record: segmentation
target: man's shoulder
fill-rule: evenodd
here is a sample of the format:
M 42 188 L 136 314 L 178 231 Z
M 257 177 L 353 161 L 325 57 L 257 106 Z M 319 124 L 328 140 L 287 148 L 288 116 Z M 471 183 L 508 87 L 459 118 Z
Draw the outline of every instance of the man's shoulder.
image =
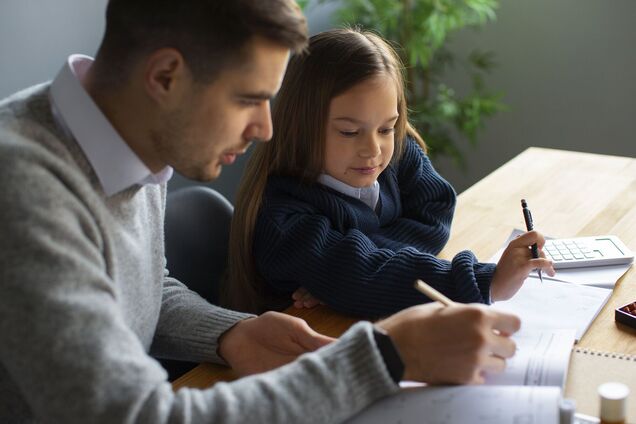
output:
M 50 108 L 49 92 L 50 82 L 46 82 L 26 88 L 0 100 L 0 128 L 18 130 L 25 125 L 43 125 L 45 120 L 50 117 L 51 113 Z
M 79 147 L 72 140 L 68 140 L 57 126 L 53 118 L 49 96 L 50 83 L 43 83 L 38 85 L 28 88 L 0 101 L 0 171 L 5 178 L 9 174 L 15 174 L 28 175 L 34 167 L 55 169 L 57 173 L 73 173 L 79 171 L 86 174 L 86 169 L 79 169 L 83 161 Z
M 39 151 L 38 146 L 42 146 L 42 139 L 50 136 L 52 120 L 48 95 L 49 83 L 43 83 L 18 92 L 0 101 L 0 149 L 2 149 L 2 158 L 6 159 L 18 154 L 27 154 Z

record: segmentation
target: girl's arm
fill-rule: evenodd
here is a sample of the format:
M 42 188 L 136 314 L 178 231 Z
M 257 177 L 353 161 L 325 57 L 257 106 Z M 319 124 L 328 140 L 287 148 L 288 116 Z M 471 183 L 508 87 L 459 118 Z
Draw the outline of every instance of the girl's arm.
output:
M 329 219 L 321 215 L 305 213 L 288 214 L 284 220 L 273 218 L 277 212 L 269 210 L 272 214 L 262 212 L 255 229 L 254 252 L 258 273 L 276 290 L 290 294 L 300 286 L 305 287 L 311 294 L 331 307 L 345 313 L 368 317 L 380 317 L 429 300 L 413 288 L 414 279 L 420 278 L 456 301 L 489 303 L 490 282 L 495 268 L 494 264 L 478 264 L 472 252 L 461 252 L 451 261 L 442 260 L 411 247 L 403 248 L 395 251 L 379 248 L 366 236 L 358 230 L 350 230 L 344 234 L 331 228 Z
M 406 142 L 405 150 L 394 174 L 397 178 L 402 208 L 401 216 L 391 225 L 383 229 L 392 240 L 399 240 L 422 251 L 434 254 L 438 254 L 443 248 L 448 240 L 456 202 L 456 194 L 452 186 L 436 172 L 426 154 L 414 140 L 409 138 Z

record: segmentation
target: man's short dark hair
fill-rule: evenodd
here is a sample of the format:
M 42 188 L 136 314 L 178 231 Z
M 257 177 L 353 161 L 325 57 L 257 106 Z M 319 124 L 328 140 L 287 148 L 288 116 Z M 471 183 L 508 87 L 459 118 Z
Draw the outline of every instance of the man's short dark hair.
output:
M 264 37 L 293 51 L 300 51 L 307 44 L 307 27 L 305 19 L 295 0 L 110 0 L 107 6 L 105 35 L 97 55 L 99 65 L 96 77 L 99 83 L 109 85 L 120 83 L 128 78 L 131 68 L 139 58 L 157 49 L 168 47 L 177 49 L 183 56 L 196 81 L 209 82 L 227 65 L 239 59 L 248 41 L 255 36 Z

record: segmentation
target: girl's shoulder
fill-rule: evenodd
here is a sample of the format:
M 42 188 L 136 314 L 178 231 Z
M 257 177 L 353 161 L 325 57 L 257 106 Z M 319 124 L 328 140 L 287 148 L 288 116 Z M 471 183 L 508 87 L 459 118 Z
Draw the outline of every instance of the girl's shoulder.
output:
M 404 147 L 401 156 L 394 161 L 391 166 L 398 177 L 405 173 L 411 174 L 414 169 L 426 168 L 430 166 L 430 160 L 425 152 L 415 139 L 408 137 L 404 141 Z
M 331 204 L 335 201 L 337 197 L 333 192 L 322 185 L 316 182 L 311 183 L 305 182 L 296 177 L 284 176 L 269 176 L 263 196 L 262 208 L 272 210 L 283 210 L 286 214 L 292 211 L 297 213 L 299 212 L 316 213 L 316 211 L 324 209 L 326 204 Z
M 407 136 L 404 142 L 404 150 L 399 162 L 408 161 L 429 161 L 428 155 L 415 139 L 409 136 Z

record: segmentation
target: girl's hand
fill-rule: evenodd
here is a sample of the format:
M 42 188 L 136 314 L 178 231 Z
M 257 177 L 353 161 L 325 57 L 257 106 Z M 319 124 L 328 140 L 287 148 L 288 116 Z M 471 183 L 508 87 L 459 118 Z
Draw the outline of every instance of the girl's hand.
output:
M 511 241 L 503 253 L 498 263 L 491 285 L 491 298 L 493 301 L 506 300 L 512 297 L 519 289 L 532 270 L 536 269 L 542 269 L 550 276 L 555 276 L 555 271 L 551 261 L 546 259 L 542 249 L 545 243 L 544 237 L 536 231 L 530 231 Z M 534 259 L 531 253 L 530 248 L 535 242 L 538 246 L 540 258 Z
M 301 287 L 295 291 L 292 295 L 292 299 L 294 300 L 294 306 L 299 309 L 306 308 L 312 308 L 320 304 L 325 304 L 310 294 L 304 287 Z

